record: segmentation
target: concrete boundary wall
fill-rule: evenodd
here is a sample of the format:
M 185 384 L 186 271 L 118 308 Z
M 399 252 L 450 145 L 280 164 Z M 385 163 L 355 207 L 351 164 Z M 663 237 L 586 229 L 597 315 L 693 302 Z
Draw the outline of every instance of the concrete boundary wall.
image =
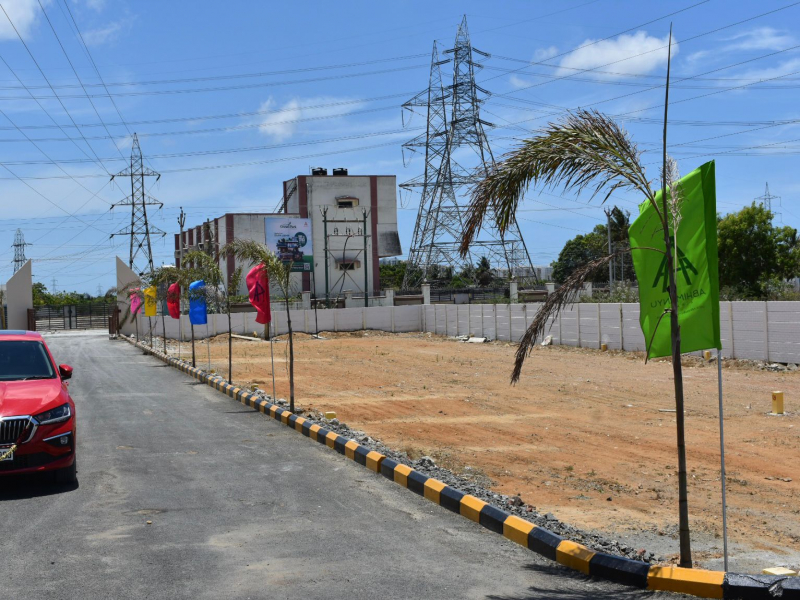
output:
M 800 364 L 800 302 L 742 302 L 720 302 L 720 316 L 722 351 L 724 357 Z M 634 303 L 579 303 L 565 308 L 557 318 L 553 319 L 546 333 L 552 336 L 554 344 L 598 349 L 605 343 L 610 350 L 645 351 L 646 343 L 639 324 L 639 305 Z M 535 304 L 491 305 L 487 304 L 453 305 L 427 305 L 418 307 L 423 313 L 423 331 L 449 336 L 468 335 L 518 343 L 542 306 Z
M 468 335 L 504 341 L 519 342 L 537 314 L 541 303 L 526 304 L 455 304 L 362 307 L 352 308 L 290 311 L 293 328 L 297 332 L 378 330 L 390 332 L 429 332 L 446 336 Z M 724 357 L 800 364 L 800 302 L 720 302 L 721 337 Z M 600 349 L 604 343 L 612 350 L 644 351 L 646 343 L 639 324 L 639 305 L 634 303 L 579 303 L 565 308 L 559 316 L 551 321 L 547 334 L 552 336 L 554 344 Z M 197 340 L 228 332 L 227 314 L 209 314 L 208 325 L 194 327 Z M 232 329 L 235 334 L 251 335 L 254 331 L 262 335 L 264 327 L 255 322 L 256 313 L 232 314 Z M 275 310 L 270 328 L 271 335 L 285 334 L 288 330 L 285 310 Z M 162 334 L 161 317 L 148 318 L 140 316 L 139 331 L 143 335 L 151 324 L 156 335 Z M 166 317 L 166 337 L 177 338 L 179 332 L 178 321 Z M 183 340 L 191 339 L 188 316 L 183 315 Z M 131 322 L 122 329 L 128 336 L 135 331 Z
M 382 307 L 306 310 L 291 310 L 290 315 L 294 332 L 315 333 L 319 331 L 329 331 L 342 332 L 370 329 L 391 332 L 417 332 L 423 330 L 421 305 Z M 163 324 L 161 316 L 149 318 L 140 315 L 138 329 L 140 336 L 146 335 L 151 326 L 154 335 L 161 335 L 165 327 L 167 337 L 176 340 L 181 332 L 183 341 L 191 339 L 191 327 L 188 315 L 182 315 L 180 329 L 178 320 L 166 317 Z M 231 328 L 234 334 L 242 335 L 263 334 L 265 326 L 255 322 L 256 312 L 245 312 L 231 314 Z M 194 329 L 196 339 L 228 333 L 228 318 L 226 314 L 208 314 L 207 325 L 197 325 Z M 272 311 L 270 335 L 280 335 L 288 332 L 287 316 L 285 310 Z M 127 322 L 121 331 L 128 336 L 137 331 L 133 322 Z

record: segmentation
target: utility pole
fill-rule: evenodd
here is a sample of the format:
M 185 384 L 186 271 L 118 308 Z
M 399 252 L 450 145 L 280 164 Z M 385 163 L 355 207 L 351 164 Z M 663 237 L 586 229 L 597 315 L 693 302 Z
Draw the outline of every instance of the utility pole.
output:
M 607 225 L 608 247 L 608 252 L 610 256 L 613 252 L 612 247 L 611 222 L 611 215 L 613 211 L 610 209 L 603 209 L 607 217 Z M 613 260 L 609 264 L 609 293 L 613 285 L 613 280 L 614 276 L 613 269 L 614 269 Z
M 180 206 L 180 214 L 178 218 L 179 228 L 180 226 L 179 249 L 179 257 L 180 265 L 179 269 L 181 270 L 185 268 L 183 259 L 184 241 L 184 227 L 186 219 L 186 215 Z M 196 361 L 194 339 L 194 331 L 193 324 L 190 324 L 191 331 L 192 351 L 192 367 L 196 366 Z M 180 351 L 182 339 L 182 331 L 181 327 L 182 321 L 182 309 L 181 311 L 181 317 L 179 320 L 179 337 L 181 338 L 179 344 L 179 359 L 180 357 Z
M 13 246 L 14 250 L 13 271 L 15 273 L 26 263 L 25 251 L 25 247 L 30 244 L 26 243 L 21 229 L 17 229 L 15 235 Z
M 364 294 L 365 308 L 369 308 L 369 289 L 368 291 L 369 283 L 368 256 L 368 247 L 367 224 L 367 210 L 363 208 L 363 231 L 364 253 L 364 275 L 365 279 L 364 286 Z
M 179 259 L 180 269 L 184 268 L 183 261 L 183 256 L 184 240 L 183 232 L 186 219 L 186 215 L 180 206 L 180 214 L 178 218 L 179 228 L 180 226 L 179 249 Z
M 119 235 L 130 236 L 129 267 L 141 277 L 148 271 L 151 275 L 154 269 L 152 256 L 150 234 L 165 236 L 165 232 L 150 224 L 148 220 L 146 206 L 155 204 L 159 209 L 164 205 L 145 192 L 145 177 L 156 177 L 157 182 L 161 175 L 150 168 L 144 166 L 142 154 L 137 136 L 134 132 L 133 142 L 129 167 L 112 176 L 112 180 L 116 177 L 129 177 L 131 182 L 131 196 L 115 204 L 111 208 L 118 206 L 131 206 L 131 221 L 129 226 L 110 235 Z M 142 257 L 136 261 L 141 253 Z

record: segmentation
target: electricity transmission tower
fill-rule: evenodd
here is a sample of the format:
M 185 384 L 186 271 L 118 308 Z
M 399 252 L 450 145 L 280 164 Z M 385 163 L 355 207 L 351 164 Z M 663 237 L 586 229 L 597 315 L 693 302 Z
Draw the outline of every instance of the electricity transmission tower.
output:
M 766 210 L 771 211 L 772 209 L 772 200 L 778 200 L 780 205 L 780 197 L 778 196 L 771 195 L 769 190 L 768 181 L 765 188 L 765 194 L 754 199 L 761 202 Z
M 535 283 L 536 275 L 516 221 L 512 222 L 503 236 L 496 228 L 493 211 L 487 211 L 484 227 L 464 259 L 457 250 L 467 217 L 468 201 L 465 195 L 466 190 L 488 174 L 495 162 L 484 128 L 493 126 L 480 118 L 480 107 L 489 93 L 475 83 L 475 71 L 484 67 L 475 60 L 475 55 L 488 58 L 489 54 L 472 47 L 465 16 L 458 29 L 454 47 L 442 53 L 453 56 L 440 61 L 436 42 L 433 46 L 428 88 L 405 103 L 402 107 L 411 112 L 423 108 L 427 113 L 427 126 L 425 132 L 403 145 L 404 150 L 425 154 L 424 173 L 400 185 L 404 189 L 422 188 L 420 202 L 402 288 L 415 288 L 425 279 L 458 274 L 474 274 L 476 262 L 485 257 L 494 271 L 502 269 L 511 277 Z M 452 83 L 445 86 L 442 68 L 446 65 L 452 68 Z M 477 159 L 477 166 L 469 167 L 465 161 Z
M 150 168 L 144 166 L 142 154 L 137 135 L 134 133 L 129 167 L 112 176 L 112 180 L 116 177 L 129 177 L 131 182 L 131 196 L 111 206 L 131 206 L 131 221 L 129 226 L 110 236 L 130 236 L 129 267 L 140 276 L 153 272 L 153 263 L 150 238 L 151 234 L 165 236 L 165 232 L 149 223 L 146 209 L 148 205 L 155 205 L 160 209 L 163 204 L 145 192 L 145 177 L 156 177 L 157 182 L 161 175 Z
M 25 242 L 23 233 L 22 233 L 21 229 L 17 229 L 15 235 L 13 246 L 14 250 L 13 271 L 15 273 L 26 263 L 25 248 L 29 244 Z

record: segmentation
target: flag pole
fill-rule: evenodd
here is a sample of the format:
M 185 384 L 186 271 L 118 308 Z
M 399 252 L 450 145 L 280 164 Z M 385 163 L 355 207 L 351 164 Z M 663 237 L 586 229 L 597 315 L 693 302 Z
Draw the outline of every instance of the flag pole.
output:
M 274 365 L 273 337 L 271 334 L 269 337 L 270 346 L 271 362 L 272 388 L 273 390 L 272 398 L 273 402 L 277 402 L 275 386 Z M 268 333 L 271 322 L 268 322 L 266 326 Z
M 728 547 L 727 524 L 726 485 L 725 453 L 724 446 L 724 434 L 723 405 L 721 351 L 717 348 L 718 382 L 719 416 L 720 438 L 721 464 L 721 481 L 722 503 L 723 540 L 724 560 L 724 570 L 728 572 Z
M 207 338 L 206 341 L 208 352 L 208 370 L 210 373 L 211 369 L 210 344 L 210 336 L 208 324 L 208 320 L 206 323 L 207 334 Z

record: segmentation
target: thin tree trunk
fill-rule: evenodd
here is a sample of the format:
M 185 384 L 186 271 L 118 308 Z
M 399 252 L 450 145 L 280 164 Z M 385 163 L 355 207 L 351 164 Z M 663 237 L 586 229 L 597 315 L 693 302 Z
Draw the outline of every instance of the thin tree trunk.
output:
M 674 267 L 674 259 L 669 229 L 670 215 L 668 207 L 666 175 L 667 171 L 667 125 L 669 82 L 671 53 L 671 28 L 670 31 L 665 101 L 665 111 L 663 137 L 662 202 L 663 229 L 666 255 L 666 264 L 669 280 L 670 315 L 672 358 L 676 411 L 678 459 L 679 511 L 679 527 L 680 567 L 691 568 L 692 564 L 688 503 L 688 480 L 686 462 L 684 404 L 684 396 L 681 359 L 681 344 L 678 300 Z M 677 232 L 675 232 L 675 239 L 677 245 Z
M 286 308 L 287 316 L 288 335 L 289 349 L 289 366 L 290 400 L 290 410 L 293 414 L 295 411 L 294 375 L 293 337 L 293 333 L 288 299 L 288 293 L 287 296 Z
M 166 336 L 165 321 L 165 315 L 162 314 L 162 322 L 163 342 L 163 346 L 164 350 L 163 351 L 166 356 L 167 352 Z
M 231 320 L 230 305 L 227 305 L 228 310 L 229 340 L 229 357 L 228 364 L 229 368 L 228 379 L 229 383 L 233 383 L 232 372 L 232 325 Z
M 193 323 L 192 325 L 191 323 L 191 335 L 192 357 L 192 367 L 196 367 L 195 343 L 194 330 Z

